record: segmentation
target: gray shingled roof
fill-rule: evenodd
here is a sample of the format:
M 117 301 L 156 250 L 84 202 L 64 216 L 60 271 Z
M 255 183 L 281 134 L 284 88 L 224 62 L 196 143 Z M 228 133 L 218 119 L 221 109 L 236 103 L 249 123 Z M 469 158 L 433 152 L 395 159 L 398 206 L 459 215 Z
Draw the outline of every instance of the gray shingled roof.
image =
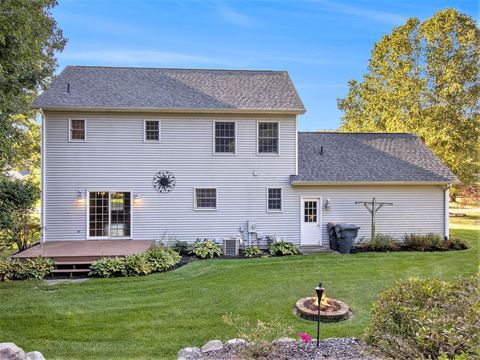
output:
M 67 66 L 53 81 L 47 90 L 34 101 L 34 108 L 73 108 L 175 110 L 240 111 L 252 110 L 301 113 L 305 112 L 304 106 L 295 89 L 287 72 L 283 71 L 217 70 L 150 68 Z M 69 85 L 70 93 L 66 92 Z
M 413 134 L 403 133 L 346 133 L 324 132 L 298 132 L 298 175 L 291 178 L 292 183 L 305 181 L 324 182 L 441 182 L 450 183 L 458 181 L 455 176 L 424 144 L 421 139 Z

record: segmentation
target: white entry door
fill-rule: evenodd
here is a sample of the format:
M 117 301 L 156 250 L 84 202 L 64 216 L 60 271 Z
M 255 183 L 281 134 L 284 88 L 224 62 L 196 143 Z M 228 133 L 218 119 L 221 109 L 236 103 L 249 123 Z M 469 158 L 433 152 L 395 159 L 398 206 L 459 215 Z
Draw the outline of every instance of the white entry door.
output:
M 321 247 L 321 200 L 318 198 L 302 198 L 301 201 L 302 205 L 301 228 L 301 245 L 308 246 L 316 245 Z

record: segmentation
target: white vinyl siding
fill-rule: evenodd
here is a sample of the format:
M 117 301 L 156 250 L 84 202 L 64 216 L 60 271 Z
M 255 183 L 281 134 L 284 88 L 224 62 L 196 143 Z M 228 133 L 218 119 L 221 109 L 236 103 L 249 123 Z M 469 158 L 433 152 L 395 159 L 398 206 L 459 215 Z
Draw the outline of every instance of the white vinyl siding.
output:
M 67 143 L 68 113 L 46 112 L 46 194 L 46 241 L 57 240 L 86 240 L 86 203 L 77 201 L 77 190 L 116 190 L 127 189 L 140 197 L 132 203 L 132 239 L 151 240 L 159 239 L 165 233 L 180 240 L 193 241 L 198 237 L 219 238 L 236 236 L 248 220 L 255 221 L 260 235 L 279 235 L 296 242 L 299 224 L 286 221 L 285 211 L 274 216 L 266 212 L 266 187 L 284 188 L 284 207 L 294 204 L 292 196 L 285 193 L 290 186 L 290 177 L 295 171 L 295 125 L 294 116 L 284 115 L 267 116 L 259 115 L 176 115 L 154 114 L 147 118 L 145 114 L 125 113 L 82 113 L 88 120 L 88 143 Z M 256 129 L 258 121 L 275 121 L 281 124 L 282 134 L 280 141 L 282 155 L 273 157 L 258 157 L 256 146 Z M 212 133 L 213 121 L 235 121 L 237 125 L 237 156 L 212 156 Z M 193 188 L 214 187 L 218 189 L 216 211 L 194 211 Z M 161 142 L 154 146 L 142 142 L 144 119 L 161 119 Z M 160 193 L 153 188 L 153 176 L 160 171 L 171 171 L 176 179 L 176 188 L 171 193 Z

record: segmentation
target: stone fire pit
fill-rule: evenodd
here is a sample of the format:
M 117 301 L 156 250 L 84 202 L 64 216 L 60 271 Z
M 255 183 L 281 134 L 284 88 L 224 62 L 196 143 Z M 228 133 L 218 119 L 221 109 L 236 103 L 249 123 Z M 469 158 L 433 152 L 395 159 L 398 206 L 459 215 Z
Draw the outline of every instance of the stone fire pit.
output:
M 351 317 L 351 312 L 347 304 L 339 300 L 324 297 L 321 301 L 320 308 L 320 318 L 322 322 L 335 322 L 345 320 Z M 295 307 L 295 312 L 301 317 L 307 320 L 317 321 L 318 317 L 318 301 L 316 297 L 307 297 L 297 300 Z

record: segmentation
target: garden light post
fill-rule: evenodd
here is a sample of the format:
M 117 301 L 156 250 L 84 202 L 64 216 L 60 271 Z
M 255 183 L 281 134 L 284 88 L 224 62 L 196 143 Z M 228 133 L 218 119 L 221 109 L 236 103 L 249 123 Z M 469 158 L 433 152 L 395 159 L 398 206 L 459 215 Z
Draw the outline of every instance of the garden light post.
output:
M 322 283 L 319 283 L 319 286 L 315 289 L 317 294 L 318 302 L 318 308 L 317 327 L 317 348 L 319 347 L 320 335 L 320 322 L 321 300 L 325 289 L 323 288 Z

